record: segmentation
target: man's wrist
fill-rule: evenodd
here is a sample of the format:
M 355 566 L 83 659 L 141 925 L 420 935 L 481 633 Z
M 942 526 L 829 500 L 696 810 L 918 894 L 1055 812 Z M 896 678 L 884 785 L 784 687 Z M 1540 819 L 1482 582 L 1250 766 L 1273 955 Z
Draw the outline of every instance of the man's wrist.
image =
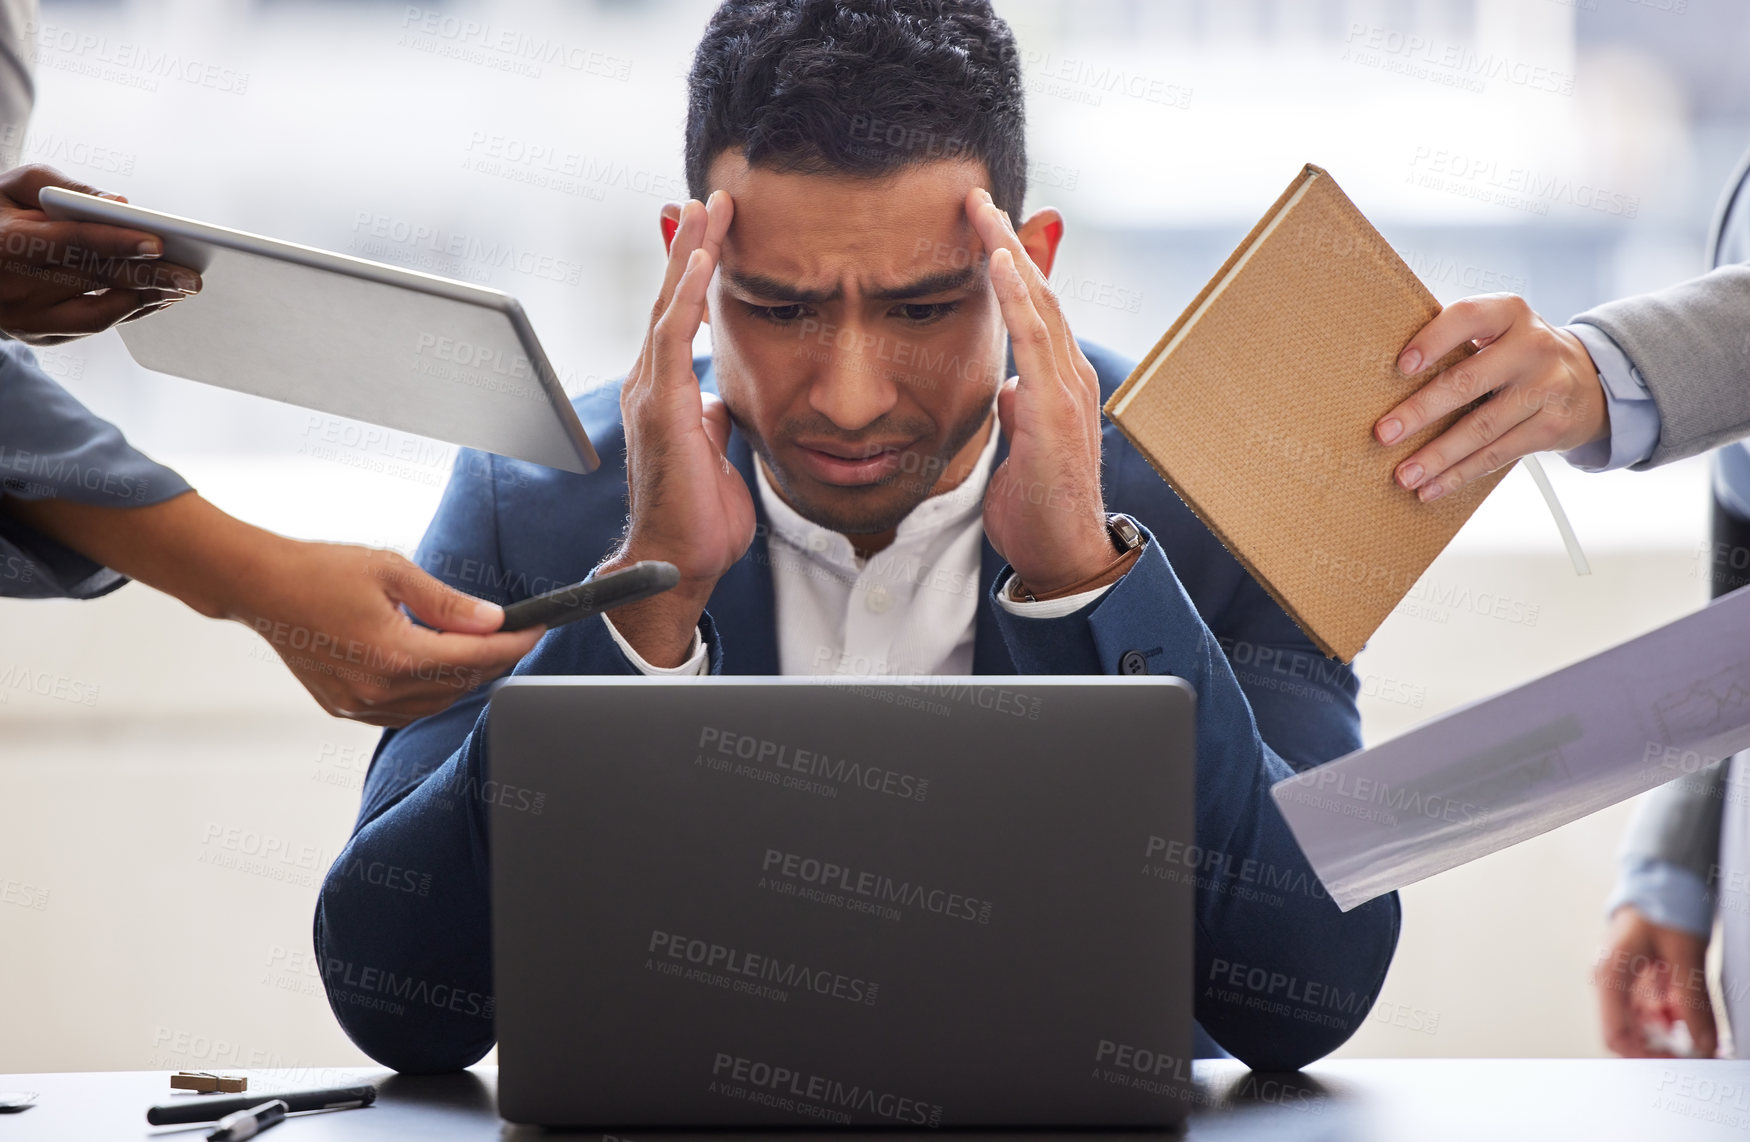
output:
M 656 596 L 616 608 L 611 612 L 613 629 L 649 664 L 662 668 L 675 668 L 685 663 L 694 649 L 694 636 L 716 582 L 684 579 L 677 586 Z M 596 567 L 595 574 L 600 575 L 624 568 L 647 559 L 661 559 L 660 555 L 647 555 L 628 543 Z

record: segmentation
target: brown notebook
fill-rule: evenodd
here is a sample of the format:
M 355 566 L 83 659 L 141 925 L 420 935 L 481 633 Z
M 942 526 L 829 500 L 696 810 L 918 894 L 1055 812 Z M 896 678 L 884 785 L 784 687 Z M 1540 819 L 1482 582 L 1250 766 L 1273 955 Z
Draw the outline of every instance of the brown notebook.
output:
M 1436 373 L 1409 380 L 1394 365 L 1405 343 L 1442 308 L 1324 170 L 1308 165 L 1104 407 L 1105 411 L 1180 496 L 1326 655 L 1350 661 L 1503 476 L 1505 468 L 1429 505 L 1393 482 L 1394 466 L 1463 415 L 1462 409 L 1407 440 L 1383 447 L 1371 433 L 1376 420 Z M 1437 364 L 1442 369 L 1474 351 L 1468 344 Z

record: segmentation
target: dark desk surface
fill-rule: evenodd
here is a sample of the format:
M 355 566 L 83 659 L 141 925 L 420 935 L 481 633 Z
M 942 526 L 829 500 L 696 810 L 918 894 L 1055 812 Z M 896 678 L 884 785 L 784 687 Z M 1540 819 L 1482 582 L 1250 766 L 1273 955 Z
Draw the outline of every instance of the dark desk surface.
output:
M 1193 1140 L 1421 1142 L 1584 1139 L 1588 1142 L 1682 1142 L 1750 1138 L 1750 1061 L 1456 1060 L 1345 1060 L 1320 1063 L 1301 1076 L 1258 1076 L 1229 1063 L 1199 1063 L 1196 1076 L 1205 1103 L 1193 1117 L 1188 1135 Z M 506 1127 L 493 1110 L 494 1068 L 479 1068 L 456 1076 L 408 1077 L 371 1069 L 326 1069 L 310 1076 L 252 1073 L 251 1094 L 286 1086 L 336 1085 L 348 1081 L 378 1081 L 380 1100 L 370 1109 L 297 1116 L 263 1136 L 269 1142 L 336 1142 L 355 1139 L 479 1140 L 547 1137 L 546 1133 Z M 0 1141 L 81 1142 L 116 1139 L 203 1139 L 206 1127 L 149 1127 L 143 1116 L 148 1105 L 169 1100 L 168 1071 L 0 1075 L 0 1090 L 37 1091 L 38 1105 L 19 1114 L 0 1115 Z M 680 1136 L 638 1129 L 621 1135 L 628 1142 L 677 1142 Z M 782 1142 L 803 1142 L 830 1136 L 786 1132 Z M 709 1142 L 729 1142 L 738 1135 L 714 1133 Z M 1002 1135 L 982 1133 L 979 1142 L 998 1142 Z M 1016 1136 L 1040 1142 L 1040 1134 Z M 847 1136 L 868 1142 L 869 1134 Z

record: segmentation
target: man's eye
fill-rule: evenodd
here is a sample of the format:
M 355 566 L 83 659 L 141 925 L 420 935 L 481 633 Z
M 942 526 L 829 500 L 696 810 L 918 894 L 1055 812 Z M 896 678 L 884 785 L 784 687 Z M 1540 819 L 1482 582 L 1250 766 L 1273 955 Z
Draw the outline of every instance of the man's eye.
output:
M 897 306 L 895 313 L 908 322 L 915 324 L 927 324 L 941 319 L 953 313 L 958 307 L 957 303 L 909 303 Z
M 779 325 L 791 323 L 800 319 L 806 315 L 806 307 L 800 304 L 791 304 L 780 306 L 749 306 L 750 313 L 759 318 Z

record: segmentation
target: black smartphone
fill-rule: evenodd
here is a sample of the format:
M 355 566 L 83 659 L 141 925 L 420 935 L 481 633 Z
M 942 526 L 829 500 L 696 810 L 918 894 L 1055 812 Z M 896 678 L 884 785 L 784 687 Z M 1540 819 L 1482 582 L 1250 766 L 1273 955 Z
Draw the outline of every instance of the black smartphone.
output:
M 675 586 L 679 581 L 678 569 L 670 563 L 658 561 L 641 561 L 629 567 L 507 605 L 501 631 L 512 631 L 537 626 L 554 627 L 600 614 L 615 607 L 654 596 Z

